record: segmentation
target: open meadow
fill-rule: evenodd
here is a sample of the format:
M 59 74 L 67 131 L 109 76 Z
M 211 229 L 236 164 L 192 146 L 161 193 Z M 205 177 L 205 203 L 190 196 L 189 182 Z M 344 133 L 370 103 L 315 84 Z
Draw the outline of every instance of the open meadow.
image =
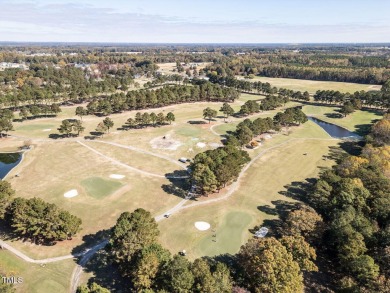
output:
M 318 81 L 284 78 L 276 78 L 262 77 L 256 76 L 252 79 L 246 79 L 253 82 L 258 81 L 265 83 L 267 82 L 274 86 L 278 88 L 285 88 L 297 91 L 307 91 L 311 94 L 313 94 L 318 90 L 333 90 L 343 92 L 348 92 L 352 93 L 363 90 L 365 91 L 376 90 L 380 90 L 381 86 L 377 85 L 362 84 L 341 82 Z M 239 78 L 242 79 L 242 77 Z

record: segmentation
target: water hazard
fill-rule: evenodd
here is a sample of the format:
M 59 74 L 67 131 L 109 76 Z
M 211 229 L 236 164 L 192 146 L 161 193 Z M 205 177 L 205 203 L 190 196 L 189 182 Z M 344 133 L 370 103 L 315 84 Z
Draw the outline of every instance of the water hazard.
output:
M 361 137 L 357 134 L 350 131 L 346 129 L 331 123 L 326 122 L 313 117 L 308 117 L 309 120 L 312 121 L 318 125 L 322 128 L 331 136 L 335 138 L 344 138 L 361 139 Z
M 0 179 L 3 179 L 9 171 L 13 168 L 21 161 L 22 157 L 21 153 L 0 153 Z

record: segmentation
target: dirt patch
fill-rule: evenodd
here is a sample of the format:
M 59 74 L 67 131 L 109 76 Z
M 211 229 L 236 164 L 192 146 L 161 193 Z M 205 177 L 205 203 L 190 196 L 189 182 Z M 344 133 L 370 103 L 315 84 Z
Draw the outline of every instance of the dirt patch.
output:
M 180 141 L 172 139 L 170 136 L 165 136 L 163 137 L 158 137 L 151 140 L 150 143 L 152 147 L 152 148 L 157 149 L 176 150 L 183 144 Z

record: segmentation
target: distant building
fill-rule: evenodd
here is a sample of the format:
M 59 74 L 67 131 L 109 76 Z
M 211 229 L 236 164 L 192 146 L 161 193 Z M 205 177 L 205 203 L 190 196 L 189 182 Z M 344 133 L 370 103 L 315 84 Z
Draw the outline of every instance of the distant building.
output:
M 5 62 L 1 62 L 0 65 L 0 71 L 2 71 L 6 69 L 15 68 L 21 69 L 24 70 L 28 70 L 29 68 L 26 64 L 22 63 L 15 63 Z

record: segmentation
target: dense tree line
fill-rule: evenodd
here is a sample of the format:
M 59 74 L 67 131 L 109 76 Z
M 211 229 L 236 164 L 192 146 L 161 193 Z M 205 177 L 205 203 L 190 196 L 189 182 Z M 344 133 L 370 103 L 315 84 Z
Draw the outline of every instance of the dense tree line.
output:
M 122 93 L 106 96 L 93 100 L 87 105 L 85 113 L 90 114 L 99 114 L 108 115 L 112 113 L 119 113 L 123 111 L 137 110 L 162 107 L 173 104 L 208 101 L 209 102 L 216 102 L 221 101 L 232 102 L 239 97 L 239 93 L 233 89 L 229 88 L 224 88 L 218 85 L 206 82 L 200 85 L 187 86 L 181 85 L 167 85 L 155 90 L 149 90 L 143 89 L 135 91 L 130 91 L 126 94 Z
M 270 131 L 279 131 L 283 127 L 289 127 L 293 125 L 298 125 L 307 122 L 307 118 L 300 108 L 288 108 L 283 112 L 279 112 L 275 115 L 273 119 L 269 117 L 265 118 L 257 118 L 252 121 L 250 119 L 246 119 L 238 124 L 235 131 L 227 138 L 227 144 L 231 144 L 236 146 L 240 146 L 242 147 L 249 144 L 253 139 L 255 137 Z
M 251 54 L 226 58 L 222 58 L 214 61 L 213 65 L 209 66 L 205 71 L 218 73 L 218 75 L 227 76 L 244 75 L 242 76 L 258 75 L 270 77 L 295 78 L 302 79 L 332 81 L 374 84 L 382 84 L 390 78 L 390 71 L 388 68 L 388 56 L 380 56 L 376 57 L 370 56 L 358 56 L 354 55 L 350 56 L 338 56 L 321 53 L 320 54 L 300 53 L 291 54 L 290 52 L 282 53 L 271 52 L 261 53 L 251 53 Z
M 137 112 L 134 118 L 128 118 L 126 122 L 122 127 L 124 129 L 139 128 L 143 128 L 148 126 L 152 126 L 154 127 L 158 125 L 159 126 L 163 125 L 167 122 L 171 123 L 175 120 L 175 116 L 172 112 L 168 112 L 165 116 L 163 112 L 161 112 L 157 114 L 153 112 L 152 113 L 148 113 L 146 112 L 142 114 L 141 112 Z
M 228 263 L 221 262 L 215 258 L 200 258 L 191 262 L 182 254 L 173 255 L 156 241 L 159 234 L 158 225 L 149 212 L 139 208 L 131 213 L 127 212 L 121 214 L 113 228 L 108 249 L 108 260 L 115 264 L 123 278 L 124 286 L 128 291 L 147 292 L 203 292 L 207 293 L 220 292 L 262 292 L 300 292 L 303 288 L 303 272 L 317 271 L 317 266 L 313 263 L 317 257 L 315 251 L 303 237 L 297 234 L 284 236 L 277 239 L 273 237 L 256 239 L 250 239 L 247 244 L 243 245 L 237 255 L 233 255 Z M 110 292 L 93 282 L 88 286 L 82 286 L 78 287 L 78 293 Z M 289 222 L 293 225 L 297 223 L 295 219 Z
M 372 92 L 358 91 L 353 94 L 347 93 L 342 93 L 338 91 L 330 90 L 318 90 L 313 97 L 314 101 L 332 105 L 342 105 L 347 102 L 351 102 L 357 110 L 363 106 L 371 108 L 381 108 L 386 109 L 390 108 L 390 98 L 382 92 Z
M 203 152 L 196 155 L 190 167 L 191 171 L 191 181 L 196 190 L 194 194 L 207 195 L 217 191 L 237 180 L 243 166 L 250 161 L 249 154 L 245 151 L 241 150 L 233 145 L 230 144 L 216 149 Z
M 13 126 L 12 122 L 14 117 L 13 111 L 12 111 L 8 109 L 2 109 L 4 110 L 0 110 L 0 139 L 3 135 L 3 133 L 4 131 L 7 136 L 8 132 L 13 130 Z
M 388 126 L 389 116 L 374 124 L 369 143 L 364 147 L 361 156 L 348 156 L 343 159 L 331 170 L 324 171 L 316 183 L 313 189 L 306 198 L 307 202 L 323 217 L 325 230 L 322 238 L 318 239 L 316 247 L 326 247 L 325 252 L 331 262 L 332 269 L 338 273 L 337 283 L 338 289 L 350 292 L 388 292 L 390 272 L 389 261 L 390 257 L 389 250 L 390 240 L 389 236 L 390 218 L 389 198 L 390 192 L 389 144 L 390 130 Z
M 15 109 L 21 106 L 43 104 L 50 104 L 68 101 L 79 102 L 98 94 L 115 92 L 119 89 L 126 91 L 129 85 L 133 83 L 133 77 L 131 71 L 125 68 L 111 72 L 109 70 L 109 65 L 96 67 L 99 68 L 99 76 L 94 76 L 94 71 L 89 71 L 69 66 L 64 66 L 58 69 L 52 66 L 46 66 L 43 64 L 30 65 L 30 70 L 24 71 L 17 69 L 8 69 L 4 71 L 0 71 L 0 107 L 12 107 Z
M 80 231 L 81 219 L 73 215 L 66 211 L 59 208 L 54 204 L 48 203 L 39 198 L 23 199 L 25 198 L 14 198 L 14 191 L 8 182 L 4 181 L 0 181 L 0 218 L 11 227 L 14 234 L 25 239 L 29 239 L 35 243 L 54 243 L 58 241 L 69 239 Z

